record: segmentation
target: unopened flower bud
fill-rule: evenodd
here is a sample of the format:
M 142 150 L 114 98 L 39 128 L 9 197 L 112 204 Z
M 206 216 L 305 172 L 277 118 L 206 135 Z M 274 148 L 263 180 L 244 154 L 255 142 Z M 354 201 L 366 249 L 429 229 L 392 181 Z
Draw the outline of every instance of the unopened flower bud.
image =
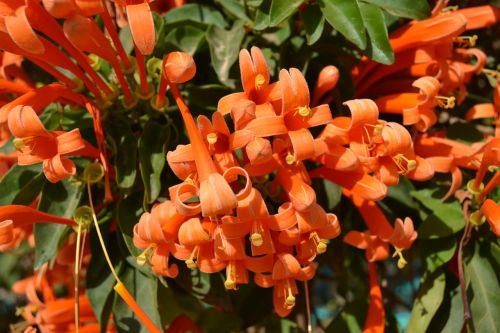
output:
M 196 65 L 191 55 L 187 53 L 183 52 L 172 52 L 167 55 L 164 59 L 163 64 L 163 73 L 166 77 L 171 83 L 183 83 L 188 81 L 192 79 L 196 72 Z

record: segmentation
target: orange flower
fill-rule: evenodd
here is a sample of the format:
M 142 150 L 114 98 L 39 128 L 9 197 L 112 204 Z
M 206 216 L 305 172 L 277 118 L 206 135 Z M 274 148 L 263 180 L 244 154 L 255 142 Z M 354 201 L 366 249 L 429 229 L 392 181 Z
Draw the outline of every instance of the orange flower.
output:
M 9 114 L 8 122 L 10 131 L 16 136 L 15 145 L 19 152 L 18 159 L 19 165 L 28 165 L 43 162 L 43 170 L 48 180 L 52 182 L 57 182 L 76 173 L 76 167 L 72 161 L 64 157 L 71 154 L 98 158 L 100 153 L 93 147 L 82 139 L 78 129 L 67 132 L 56 131 L 50 132 L 46 130 L 33 109 L 30 107 L 17 106 Z
M 491 199 L 485 200 L 480 209 L 481 214 L 485 216 L 488 222 L 493 233 L 498 237 L 500 237 L 500 206 L 495 202 Z
M 155 45 L 155 31 L 153 19 L 149 3 L 152 0 L 115 0 L 116 4 L 121 7 L 125 7 L 127 17 L 134 43 L 142 54 L 148 55 L 152 53 Z
M 370 303 L 367 316 L 364 327 L 363 333 L 383 333 L 385 330 L 385 311 L 382 299 L 382 294 L 376 270 L 376 265 L 370 262 L 369 265 L 370 297 Z
M 240 50 L 239 59 L 242 85 L 244 91 L 228 95 L 220 99 L 217 110 L 224 115 L 230 113 L 233 105 L 238 101 L 242 99 L 252 100 L 257 105 L 266 105 L 279 103 L 280 95 L 280 90 L 279 83 L 270 84 L 270 76 L 265 58 L 261 50 L 256 47 L 252 47 L 250 53 L 245 49 Z
M 228 213 L 237 206 L 237 200 L 233 192 L 228 183 L 221 174 L 219 174 L 215 165 L 196 125 L 194 120 L 177 87 L 169 80 L 170 87 L 180 111 L 186 127 L 191 144 L 194 159 L 199 180 L 199 197 L 203 216 L 215 216 Z M 171 59 L 172 62 L 178 61 L 181 58 Z M 177 65 L 174 62 L 168 67 Z M 183 66 L 181 62 L 178 66 Z
M 286 253 L 280 253 L 277 256 L 271 275 L 258 273 L 255 276 L 255 283 L 264 288 L 274 286 L 273 293 L 273 298 L 274 308 L 277 314 L 281 317 L 285 317 L 289 315 L 295 305 L 295 296 L 298 292 L 296 280 L 306 281 L 312 278 L 315 272 L 313 264 L 302 267 L 295 257 L 293 255 Z
M 147 212 L 143 213 L 138 223 L 134 227 L 133 234 L 133 242 L 136 247 L 145 251 L 137 258 L 140 265 L 147 263 L 151 265 L 154 272 L 160 275 L 164 275 L 170 277 L 175 277 L 178 273 L 177 265 L 169 266 L 169 256 L 173 249 L 175 240 L 177 239 L 177 234 L 180 226 L 187 218 L 177 213 L 174 205 L 170 200 L 154 206 L 150 213 Z
M 64 218 L 42 212 L 30 207 L 19 205 L 8 205 L 4 206 L 0 206 L 0 250 L 9 250 L 18 245 L 20 239 L 23 239 L 18 235 L 26 228 L 33 224 L 43 222 L 63 224 L 71 226 L 75 226 L 77 224 L 72 220 Z

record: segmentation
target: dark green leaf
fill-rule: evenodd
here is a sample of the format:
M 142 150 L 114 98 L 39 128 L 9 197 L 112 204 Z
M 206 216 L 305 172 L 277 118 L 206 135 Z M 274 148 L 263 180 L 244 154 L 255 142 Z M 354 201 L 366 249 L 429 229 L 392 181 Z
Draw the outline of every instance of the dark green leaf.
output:
M 141 308 L 148 316 L 157 327 L 161 327 L 161 322 L 158 310 L 157 296 L 158 280 L 156 277 L 149 277 L 130 266 L 124 264 L 120 274 L 120 278 L 125 286 Z M 149 332 L 136 317 L 128 305 L 116 293 L 115 300 L 115 305 L 113 311 L 113 316 L 118 332 L 139 333 L 147 333 Z
M 296 10 L 305 0 L 272 0 L 270 11 L 270 26 L 275 26 L 277 25 L 292 15 Z
M 46 177 L 42 172 L 36 176 L 32 178 L 29 182 L 18 191 L 12 203 L 22 205 L 28 205 L 32 203 L 36 198 L 39 194 L 43 187 L 46 181 Z
M 181 26 L 169 30 L 169 32 L 163 41 L 173 46 L 177 50 L 181 50 L 190 54 L 193 56 L 203 42 L 205 35 L 205 31 L 189 25 Z
M 112 146 L 116 175 L 116 179 L 118 186 L 124 189 L 128 189 L 133 186 L 136 176 L 136 170 L 137 150 L 133 147 L 137 147 L 137 140 L 133 133 L 127 120 L 121 117 L 114 117 L 113 120 L 108 122 L 107 127 L 107 131 L 108 137 Z
M 324 29 L 324 25 L 325 19 L 321 12 L 320 8 L 316 5 L 311 5 L 306 8 L 303 14 L 304 22 L 304 28 L 306 33 L 307 43 L 308 45 L 312 45 L 320 38 L 322 33 Z
M 257 10 L 255 16 L 254 22 L 254 26 L 253 28 L 258 31 L 263 30 L 269 27 L 270 23 L 270 18 L 269 14 L 271 5 L 271 0 L 264 0 L 260 5 Z
M 61 217 L 70 218 L 79 204 L 84 188 L 68 180 L 63 180 L 57 183 L 46 183 L 44 187 L 38 208 L 41 211 L 46 212 Z M 48 224 L 36 224 L 34 229 L 35 243 L 35 261 L 34 265 L 35 269 L 40 267 L 44 263 L 54 258 L 69 229 L 66 225 Z
M 23 191 L 23 188 L 29 187 L 32 180 L 38 176 L 42 175 L 41 168 L 41 164 L 38 164 L 26 166 L 22 166 L 15 164 L 17 165 L 12 166 L 9 171 L 5 174 L 1 180 L 0 185 L 0 205 L 5 205 L 12 204 L 20 191 Z M 21 204 L 20 202 L 17 203 Z
M 469 290 L 468 290 L 472 319 L 469 332 L 488 332 L 495 333 L 500 332 L 500 295 L 498 292 L 500 289 L 499 277 L 500 261 L 500 251 L 497 244 L 493 243 L 484 243 L 482 244 L 476 244 L 476 249 L 470 261 L 466 264 L 465 273 L 470 280 Z
M 359 4 L 364 23 L 368 33 L 367 40 L 367 47 L 364 53 L 372 59 L 383 64 L 388 65 L 394 63 L 394 53 L 388 39 L 388 34 L 383 13 L 381 9 L 373 5 L 360 2 Z
M 246 21 L 250 21 L 249 17 L 248 17 L 244 7 L 238 0 L 215 0 L 215 2 L 222 6 L 227 12 L 236 18 L 238 18 Z
M 410 193 L 415 190 L 414 186 L 408 179 L 404 177 L 400 177 L 399 183 L 395 186 L 388 187 L 387 197 L 407 207 L 412 208 L 416 208 L 416 203 L 413 199 Z
M 149 121 L 144 128 L 143 134 L 139 141 L 139 164 L 142 178 L 145 188 L 145 195 L 148 203 L 153 203 L 160 194 L 161 188 L 160 176 L 165 165 L 165 147 L 170 136 L 170 128 L 153 121 Z
M 429 274 L 435 271 L 435 270 L 449 262 L 452 258 L 454 254 L 457 247 L 457 240 L 455 236 L 450 236 L 444 238 L 424 240 L 420 243 L 420 247 L 423 259 L 425 257 L 426 269 L 426 274 Z
M 278 318 L 274 317 L 270 320 L 266 321 L 265 330 L 265 332 L 277 332 L 298 333 L 303 331 L 298 327 L 297 323 L 289 319 L 285 318 Z
M 366 37 L 364 24 L 358 4 L 358 0 L 319 0 L 319 4 L 324 16 L 329 23 L 331 25 L 338 31 L 357 46 L 363 50 L 366 46 Z
M 214 25 L 224 29 L 227 25 L 221 13 L 212 7 L 198 4 L 187 4 L 168 11 L 164 16 L 165 23 L 169 25 L 172 24 L 180 24 L 188 22 L 194 22 L 199 23 L 205 25 Z
M 430 8 L 427 0 L 362 0 L 365 2 L 373 4 L 385 10 L 391 14 L 396 16 L 414 19 L 423 19 L 427 18 L 430 14 Z
M 438 197 L 436 190 L 428 189 L 425 189 L 411 192 L 411 195 L 420 202 L 428 209 L 432 212 L 422 224 L 418 230 L 419 238 L 425 239 L 428 238 L 436 238 L 449 236 L 463 229 L 465 225 L 465 222 L 460 204 L 456 201 L 450 202 L 442 202 Z
M 142 204 L 143 196 L 142 192 L 136 192 L 120 200 L 117 205 L 116 218 L 123 238 L 127 247 L 130 252 L 134 257 L 140 254 L 140 250 L 134 246 L 132 239 L 133 239 L 133 229 L 139 220 L 140 217 L 143 212 Z
M 438 311 L 431 322 L 428 328 L 428 332 L 453 333 L 460 332 L 463 325 L 463 307 L 459 282 L 453 274 L 447 271 L 446 287 L 445 294 L 443 298 L 443 301 Z
M 406 332 L 410 333 L 425 333 L 431 321 L 442 302 L 446 284 L 445 275 L 443 269 L 438 269 L 432 274 L 428 275 L 421 283 L 412 311 L 408 324 Z
M 358 333 L 362 333 L 363 324 L 367 314 L 368 306 L 367 302 L 365 300 L 357 299 L 343 307 L 341 311 L 330 324 L 326 329 L 326 333 L 343 332 Z
M 218 311 L 213 308 L 203 312 L 200 317 L 199 321 L 199 325 L 203 332 L 209 333 L 230 332 L 236 332 L 240 331 L 241 325 L 241 319 L 238 317 L 226 312 Z
M 208 304 L 218 306 L 228 311 L 233 311 L 233 307 L 229 296 L 223 284 L 223 278 L 221 274 L 210 274 L 201 272 L 197 269 L 193 270 L 188 270 L 183 267 L 179 271 L 179 275 L 174 281 L 185 290 L 200 300 Z
M 209 44 L 212 64 L 221 82 L 229 86 L 234 86 L 234 82 L 229 79 L 229 71 L 238 58 L 240 48 L 245 32 L 242 21 L 236 21 L 231 30 L 226 30 L 217 26 L 213 25 L 207 30 L 207 35 L 206 37 Z
M 467 123 L 455 122 L 448 127 L 446 134 L 447 138 L 454 140 L 461 141 L 467 143 L 472 143 L 480 141 L 483 139 L 483 133 L 478 130 L 476 126 L 472 123 Z

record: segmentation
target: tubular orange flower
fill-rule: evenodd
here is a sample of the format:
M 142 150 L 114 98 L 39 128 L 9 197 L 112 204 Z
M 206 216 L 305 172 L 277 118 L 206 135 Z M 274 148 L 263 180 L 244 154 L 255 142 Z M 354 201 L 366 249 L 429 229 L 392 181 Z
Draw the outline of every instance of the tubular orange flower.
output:
M 480 209 L 481 214 L 485 216 L 488 222 L 493 233 L 498 237 L 500 237 L 500 207 L 497 203 L 490 199 L 485 200 Z
M 26 107 L 18 106 L 9 112 L 9 130 L 17 137 L 15 143 L 19 153 L 17 162 L 21 165 L 28 165 L 43 162 L 43 170 L 48 180 L 52 182 L 56 182 L 67 177 L 75 174 L 76 168 L 72 161 L 64 157 L 71 154 L 98 158 L 99 154 L 97 150 L 82 139 L 77 128 L 69 132 L 50 132 L 46 130 L 36 114 L 31 107 Z
M 221 98 L 218 104 L 218 111 L 224 115 L 230 113 L 233 104 L 242 99 L 252 100 L 255 104 L 259 105 L 269 103 L 273 104 L 278 101 L 280 92 L 279 83 L 270 84 L 270 76 L 265 58 L 261 50 L 256 47 L 252 47 L 250 53 L 245 49 L 240 50 L 239 59 L 242 85 L 244 92 L 234 93 Z
M 363 331 L 363 333 L 383 333 L 385 330 L 385 313 L 384 306 L 382 300 L 382 294 L 377 275 L 375 263 L 369 263 L 370 296 L 370 303 L 367 317 Z
M 30 207 L 19 205 L 8 205 L 4 206 L 0 206 L 0 248 L 3 250 L 9 250 L 16 246 L 17 246 L 16 235 L 21 230 L 26 227 L 41 222 L 62 224 L 70 226 L 74 226 L 77 224 L 72 220 L 64 218 L 42 212 Z
M 206 146 L 205 145 L 191 114 L 175 84 L 171 83 L 168 77 L 170 87 L 179 108 L 187 130 L 190 140 L 200 184 L 199 189 L 199 197 L 203 216 L 215 216 L 228 213 L 237 206 L 237 200 L 232 190 L 221 174 L 219 174 Z M 170 63 L 169 67 L 176 65 Z M 165 77 L 169 72 L 164 73 Z M 172 61 L 177 61 L 177 59 L 172 59 Z

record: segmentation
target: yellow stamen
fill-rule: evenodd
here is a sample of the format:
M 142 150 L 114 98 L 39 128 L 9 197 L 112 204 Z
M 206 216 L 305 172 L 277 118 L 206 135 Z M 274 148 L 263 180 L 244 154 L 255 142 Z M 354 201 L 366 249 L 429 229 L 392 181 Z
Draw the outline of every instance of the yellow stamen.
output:
M 25 143 L 24 139 L 20 138 L 15 138 L 13 141 L 13 143 L 16 148 L 16 149 L 20 150 L 24 148 L 25 147 Z
M 236 288 L 236 281 L 235 283 L 236 278 L 235 269 L 234 265 L 232 261 L 230 261 L 226 268 L 226 275 L 227 277 L 224 283 L 225 288 L 229 290 L 235 290 Z
M 311 232 L 309 239 L 312 239 L 316 246 L 316 250 L 317 254 L 321 254 L 326 252 L 327 248 L 328 240 L 324 239 L 321 239 L 317 233 L 318 232 Z
M 453 96 L 448 97 L 442 96 L 437 96 L 435 97 L 436 99 L 439 107 L 440 107 L 444 109 L 450 109 L 455 107 L 455 97 Z
M 288 152 L 285 158 L 285 160 L 288 165 L 292 165 L 295 161 L 295 159 L 294 155 L 290 152 Z
M 472 36 L 462 36 L 456 37 L 454 41 L 457 45 L 457 47 L 463 48 L 474 47 L 478 38 L 477 34 Z
M 197 268 L 197 264 L 199 252 L 200 249 L 199 246 L 195 246 L 193 250 L 189 259 L 185 261 L 187 267 L 192 270 Z
M 296 299 L 293 294 L 291 288 L 289 281 L 288 279 L 286 282 L 286 284 L 287 284 L 285 293 L 287 296 L 285 300 L 285 307 L 289 309 L 295 306 L 295 303 Z
M 100 181 L 104 176 L 105 175 L 104 168 L 100 163 L 91 163 L 85 167 L 83 174 L 84 179 L 89 182 L 92 183 L 96 183 Z
M 137 264 L 140 266 L 142 266 L 151 261 L 151 258 L 156 248 L 156 244 L 150 244 L 141 254 L 136 257 Z
M 260 90 L 263 86 L 265 83 L 265 77 L 261 74 L 257 74 L 255 78 L 255 88 L 256 90 Z
M 300 106 L 296 108 L 298 114 L 303 117 L 310 117 L 312 114 L 312 109 L 308 106 Z
M 211 145 L 214 145 L 217 141 L 218 137 L 217 133 L 213 132 L 208 134 L 207 134 L 206 138 L 208 143 Z
M 263 242 L 263 238 L 261 234 L 256 232 L 254 233 L 252 233 L 250 237 L 250 242 L 251 240 L 252 245 L 259 247 L 262 246 Z
M 400 171 L 401 174 L 406 174 L 409 172 L 413 171 L 416 167 L 417 165 L 416 160 L 411 160 L 407 158 L 402 154 L 399 154 L 391 158 L 397 166 Z
M 397 265 L 399 269 L 403 269 L 406 266 L 407 262 L 404 257 L 402 253 L 402 250 L 404 249 L 396 248 L 395 247 L 395 251 L 392 257 L 395 258 L 397 255 L 399 258 L 397 264 Z

